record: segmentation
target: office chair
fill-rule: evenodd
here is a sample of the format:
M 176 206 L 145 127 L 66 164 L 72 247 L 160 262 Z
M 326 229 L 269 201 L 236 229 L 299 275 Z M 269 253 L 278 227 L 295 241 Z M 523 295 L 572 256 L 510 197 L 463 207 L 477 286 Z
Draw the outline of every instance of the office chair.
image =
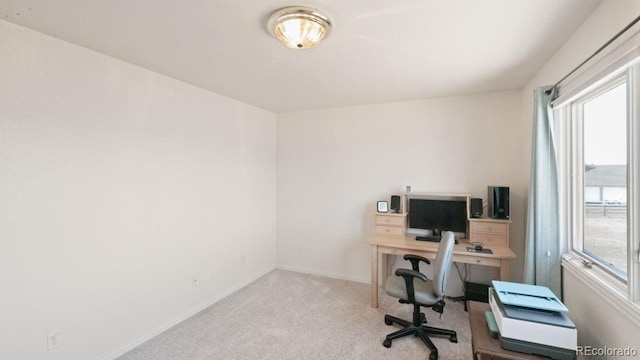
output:
M 403 257 L 411 262 L 413 270 L 405 269 L 397 269 L 394 276 L 390 276 L 386 283 L 385 290 L 388 295 L 398 298 L 400 303 L 414 305 L 412 322 L 389 315 L 385 315 L 384 320 L 386 325 L 398 324 L 404 328 L 386 336 L 383 345 L 387 348 L 391 347 L 392 340 L 413 334 L 421 339 L 430 350 L 429 360 L 438 360 L 438 351 L 430 339 L 428 335 L 439 335 L 448 336 L 451 342 L 457 343 L 457 335 L 455 331 L 435 328 L 426 325 L 427 321 L 424 313 L 419 312 L 421 307 L 430 307 L 435 311 L 442 314 L 445 305 L 444 298 L 444 291 L 452 261 L 453 250 L 455 240 L 452 232 L 444 232 L 442 237 L 435 260 L 433 275 L 433 280 L 427 279 L 426 275 L 419 272 L 419 261 L 430 264 L 429 260 L 424 257 L 408 254 Z

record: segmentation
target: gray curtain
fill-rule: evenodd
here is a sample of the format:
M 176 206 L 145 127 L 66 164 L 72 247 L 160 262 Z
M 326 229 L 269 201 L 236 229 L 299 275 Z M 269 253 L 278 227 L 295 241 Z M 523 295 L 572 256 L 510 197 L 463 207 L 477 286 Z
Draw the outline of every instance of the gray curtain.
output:
M 534 94 L 534 111 L 530 187 L 526 241 L 525 244 L 524 279 L 526 283 L 545 286 L 551 289 L 557 296 L 561 297 L 561 249 L 559 235 L 558 179 L 557 172 L 556 152 L 553 133 L 553 115 L 551 103 L 557 95 L 557 88 L 548 86 L 535 89 Z

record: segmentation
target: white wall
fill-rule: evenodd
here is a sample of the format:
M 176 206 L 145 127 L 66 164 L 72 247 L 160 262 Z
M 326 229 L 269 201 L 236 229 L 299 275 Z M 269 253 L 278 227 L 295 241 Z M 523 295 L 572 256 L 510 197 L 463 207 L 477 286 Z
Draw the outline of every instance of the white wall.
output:
M 0 227 L 0 359 L 108 359 L 275 268 L 275 115 L 258 109 L 0 20 Z M 47 333 L 59 332 L 59 348 L 47 352 Z M 193 276 L 197 276 L 197 287 L 192 287 Z
M 578 331 L 578 344 L 582 346 L 590 346 L 595 349 L 614 348 L 624 349 L 629 348 L 639 351 L 638 342 L 638 335 L 640 331 L 640 327 L 626 314 L 591 288 L 587 288 L 584 282 L 568 270 L 563 270 L 563 282 L 564 301 L 570 310 L 568 314 L 575 324 Z M 638 359 L 638 356 L 616 356 L 615 359 Z M 602 356 L 594 356 L 594 358 L 604 359 L 612 357 Z
M 404 191 L 406 185 L 412 185 L 414 191 L 469 193 L 487 199 L 487 185 L 511 186 L 513 215 L 511 241 L 517 249 L 523 241 L 522 204 L 524 195 L 521 181 L 521 92 L 503 92 L 482 95 L 432 99 L 281 114 L 277 115 L 277 260 L 280 267 L 365 281 L 370 281 L 370 251 L 366 239 L 373 234 L 376 200 L 389 200 L 391 195 Z M 473 266 L 474 276 L 487 279 L 495 274 L 489 269 Z M 517 260 L 514 265 L 516 279 L 521 265 Z
M 375 203 L 412 185 L 415 191 L 466 192 L 486 199 L 486 185 L 510 185 L 512 210 L 511 245 L 519 257 L 512 265 L 512 279 L 521 279 L 530 154 L 532 89 L 555 82 L 640 13 L 640 1 L 606 0 L 523 91 L 413 101 L 282 114 L 275 115 L 0 20 L 0 214 L 0 359 L 106 359 L 211 303 L 278 265 L 287 268 L 364 281 L 369 280 L 369 248 L 365 239 L 372 234 Z M 582 317 L 608 304 L 569 277 L 564 286 L 577 296 L 567 299 L 573 317 Z M 606 317 L 595 317 L 581 343 L 619 344 L 608 329 L 625 322 L 624 315 L 613 313 Z M 58 331 L 61 342 L 57 350 L 46 352 L 46 334 Z M 479 267 L 473 267 L 472 280 L 485 280 L 494 274 Z M 197 276 L 197 287 L 192 287 L 192 277 Z
M 536 87 L 554 84 L 589 56 L 603 44 L 640 14 L 640 0 L 605 0 L 556 54 L 538 73 L 522 92 L 522 100 L 524 112 L 523 122 L 524 138 L 523 162 L 527 163 L 523 173 L 523 180 L 528 187 L 533 106 L 533 91 Z M 640 329 L 625 315 L 615 310 L 599 295 L 565 270 L 563 270 L 563 289 L 567 306 L 570 310 L 569 315 L 577 324 L 580 345 L 637 346 L 637 334 Z M 635 331 L 619 331 L 619 329 L 635 329 Z

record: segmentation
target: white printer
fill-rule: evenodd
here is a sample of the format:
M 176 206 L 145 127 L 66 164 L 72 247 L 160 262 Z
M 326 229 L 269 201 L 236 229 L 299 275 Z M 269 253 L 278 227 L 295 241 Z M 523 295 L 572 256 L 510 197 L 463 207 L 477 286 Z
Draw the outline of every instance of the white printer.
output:
M 566 314 L 568 310 L 547 287 L 498 281 L 493 281 L 493 288 L 489 288 L 489 301 L 499 332 L 501 346 L 505 349 L 550 357 L 554 359 L 576 359 L 577 333 L 575 326 Z

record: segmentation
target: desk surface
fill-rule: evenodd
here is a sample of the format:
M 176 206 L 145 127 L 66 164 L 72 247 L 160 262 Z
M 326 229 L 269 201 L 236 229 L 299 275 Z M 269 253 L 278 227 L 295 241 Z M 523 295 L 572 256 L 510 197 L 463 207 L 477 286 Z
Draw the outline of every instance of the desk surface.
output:
M 437 252 L 439 243 L 435 242 L 421 241 L 415 240 L 416 235 L 408 234 L 404 236 L 377 235 L 369 239 L 368 243 L 372 245 L 383 246 L 412 250 L 431 252 Z M 477 258 L 500 259 L 509 260 L 517 258 L 515 254 L 510 248 L 502 247 L 486 247 L 487 249 L 491 249 L 494 254 L 477 253 L 473 252 L 469 252 L 465 249 L 471 245 L 466 239 L 462 239 L 459 243 L 454 246 L 454 255 L 463 256 L 461 255 L 471 256 Z

